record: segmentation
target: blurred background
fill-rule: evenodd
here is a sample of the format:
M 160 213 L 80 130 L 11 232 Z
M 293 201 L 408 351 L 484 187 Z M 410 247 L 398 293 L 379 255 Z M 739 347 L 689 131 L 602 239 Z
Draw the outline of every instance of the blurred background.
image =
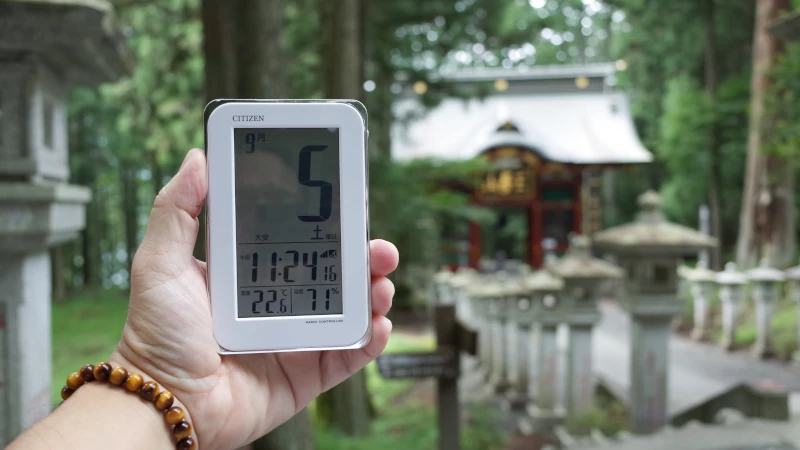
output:
M 638 213 L 637 197 L 648 189 L 659 193 L 666 219 L 715 236 L 718 244 L 705 259 L 708 268 L 719 272 L 728 260 L 750 269 L 767 256 L 771 266 L 782 269 L 797 264 L 796 185 L 800 156 L 800 60 L 798 0 L 112 0 L 99 10 L 124 68 L 103 83 L 72 83 L 65 104 L 69 183 L 91 188 L 83 229 L 70 241 L 50 248 L 52 295 L 52 402 L 59 401 L 60 381 L 84 363 L 103 360 L 115 346 L 125 320 L 130 263 L 144 232 L 154 197 L 178 168 L 188 148 L 203 147 L 203 107 L 213 98 L 356 98 L 369 109 L 370 205 L 371 237 L 393 241 L 401 251 L 401 267 L 392 277 L 397 289 L 392 317 L 397 325 L 390 351 L 428 351 L 435 345 L 429 325 L 434 274 L 443 266 L 496 267 L 508 259 L 540 268 L 547 254 L 563 255 L 571 238 L 632 221 Z M 336 400 L 318 401 L 277 444 L 262 443 L 262 448 L 301 449 L 436 448 L 433 384 L 429 381 L 385 381 L 371 365 L 359 385 L 365 386 L 367 425 L 337 423 Z M 465 449 L 506 448 L 516 435 L 494 403 L 477 402 L 466 413 Z M 503 150 L 533 135 L 543 136 L 537 145 L 551 147 L 529 163 L 551 184 L 529 200 L 558 205 L 537 216 L 535 207 L 519 208 L 530 180 L 502 166 Z M 770 329 L 776 346 L 770 360 L 787 368 L 798 345 L 796 312 L 788 293 L 777 302 Z M 624 427 L 624 406 L 615 402 L 587 420 L 610 433 Z M 735 339 L 740 347 L 756 341 L 753 307 L 745 307 Z M 674 332 L 688 334 L 695 314 L 688 297 Z M 721 334 L 720 302 L 712 299 L 709 309 L 710 336 Z M 14 7 L 0 10 L 0 50 L 12 48 L 13 40 L 3 33 Z M 537 448 L 549 441 L 543 437 L 518 448 Z M 205 258 L 201 244 L 195 256 Z

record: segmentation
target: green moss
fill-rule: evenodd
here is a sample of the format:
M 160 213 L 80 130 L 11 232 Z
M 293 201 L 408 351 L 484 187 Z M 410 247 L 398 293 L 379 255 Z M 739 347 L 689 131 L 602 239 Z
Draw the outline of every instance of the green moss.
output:
M 54 304 L 52 310 L 52 337 L 53 373 L 52 396 L 54 404 L 61 402 L 60 391 L 68 375 L 86 364 L 99 362 L 107 359 L 118 343 L 126 320 L 128 304 L 128 293 L 120 290 L 99 290 L 83 292 L 62 303 Z
M 396 449 L 433 450 L 438 448 L 438 436 L 435 406 L 414 402 L 404 406 L 388 409 L 373 421 L 370 432 L 367 436 L 357 437 L 347 436 L 327 428 L 317 427 L 315 433 L 316 450 L 359 450 Z M 467 424 L 461 429 L 462 447 L 466 450 L 498 450 L 504 447 L 505 439 L 501 431 L 497 428 L 494 412 L 484 407 L 478 407 L 467 411 Z

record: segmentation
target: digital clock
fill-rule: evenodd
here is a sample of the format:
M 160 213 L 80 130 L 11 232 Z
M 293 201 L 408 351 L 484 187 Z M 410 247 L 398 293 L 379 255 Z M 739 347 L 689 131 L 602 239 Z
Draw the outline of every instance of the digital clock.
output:
M 357 348 L 369 342 L 371 325 L 366 150 L 366 111 L 360 103 L 352 101 L 295 101 L 215 100 L 207 106 L 205 116 L 209 187 L 207 206 L 208 279 L 215 337 L 223 353 L 238 353 Z

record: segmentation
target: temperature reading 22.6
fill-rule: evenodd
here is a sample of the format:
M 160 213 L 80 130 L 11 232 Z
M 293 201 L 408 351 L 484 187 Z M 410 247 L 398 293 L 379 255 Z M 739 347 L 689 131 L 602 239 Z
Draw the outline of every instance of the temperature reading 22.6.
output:
M 321 265 L 321 271 L 318 263 L 319 259 L 317 251 L 301 253 L 295 250 L 288 250 L 281 252 L 267 252 L 268 258 L 266 264 L 260 263 L 262 259 L 259 252 L 253 252 L 249 258 L 252 265 L 250 281 L 255 284 L 264 281 L 271 283 L 296 283 L 298 278 L 302 278 L 305 282 L 318 280 L 318 275 L 322 273 L 322 281 L 335 282 L 338 278 L 336 264 Z M 298 275 L 297 271 L 305 271 L 305 275 Z M 245 255 L 240 258 L 246 261 L 249 257 Z M 262 279 L 266 275 L 267 279 Z

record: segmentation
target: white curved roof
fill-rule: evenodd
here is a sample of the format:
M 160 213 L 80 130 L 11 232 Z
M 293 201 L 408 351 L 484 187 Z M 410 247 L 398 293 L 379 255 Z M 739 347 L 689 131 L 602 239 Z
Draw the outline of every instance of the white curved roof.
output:
M 411 121 L 398 120 L 392 130 L 392 156 L 399 160 L 430 157 L 448 160 L 471 158 L 492 147 L 510 145 L 530 148 L 549 160 L 566 163 L 583 164 L 620 164 L 652 162 L 652 155 L 641 143 L 634 128 L 625 94 L 608 89 L 605 83 L 608 73 L 586 70 L 591 86 L 582 90 L 575 87 L 574 78 L 581 75 L 575 66 L 567 66 L 556 72 L 551 66 L 519 74 L 518 70 L 508 74 L 509 90 L 479 99 L 446 98 L 437 106 L 427 111 L 414 96 L 405 96 L 394 103 L 394 115 L 399 118 L 414 116 L 422 117 Z M 519 131 L 497 131 L 506 122 L 513 124 Z M 463 76 L 452 76 L 448 81 L 459 84 L 470 78 Z M 487 77 L 475 71 L 471 82 L 485 81 Z M 492 75 L 502 78 L 495 69 Z

